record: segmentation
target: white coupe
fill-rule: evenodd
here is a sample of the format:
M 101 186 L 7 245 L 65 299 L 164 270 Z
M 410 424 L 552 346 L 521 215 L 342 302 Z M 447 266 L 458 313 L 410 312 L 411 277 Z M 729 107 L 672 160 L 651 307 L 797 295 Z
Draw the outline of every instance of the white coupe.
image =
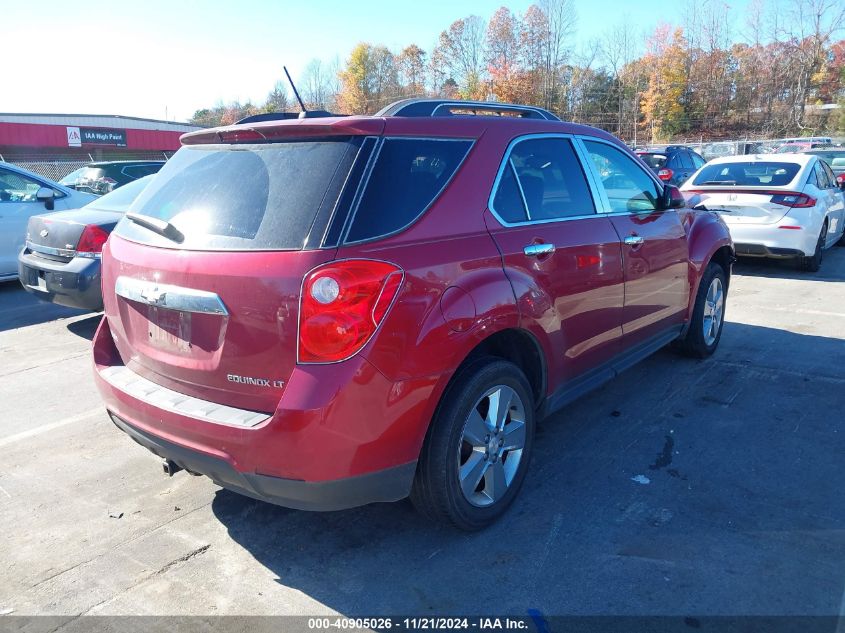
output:
M 693 175 L 681 188 L 690 207 L 718 212 L 729 227 L 737 255 L 780 258 L 795 258 L 802 269 L 815 273 L 820 267 L 824 250 L 836 244 L 845 246 L 845 196 L 828 164 L 815 156 L 804 154 L 726 156 L 712 160 Z

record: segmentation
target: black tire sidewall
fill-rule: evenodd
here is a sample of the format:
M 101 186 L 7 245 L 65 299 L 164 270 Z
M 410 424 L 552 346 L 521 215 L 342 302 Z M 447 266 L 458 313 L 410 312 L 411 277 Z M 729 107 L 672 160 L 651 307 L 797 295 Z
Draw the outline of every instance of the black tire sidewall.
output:
M 428 492 L 429 502 L 436 502 L 448 516 L 452 523 L 464 530 L 477 530 L 487 526 L 507 510 L 520 491 L 530 463 L 536 422 L 533 396 L 527 379 L 522 371 L 514 364 L 504 360 L 491 358 L 474 363 L 465 369 L 457 376 L 444 397 L 426 441 L 429 445 L 423 453 L 423 459 L 428 459 L 431 463 L 423 465 L 423 474 L 429 480 L 422 483 L 432 487 Z M 505 385 L 513 389 L 522 400 L 525 411 L 526 439 L 519 467 L 504 497 L 490 506 L 480 507 L 471 504 L 463 494 L 458 477 L 458 456 L 461 438 L 470 411 L 486 391 L 497 385 Z
M 715 263 L 710 262 L 700 283 L 688 336 L 688 342 L 691 349 L 697 356 L 704 357 L 712 355 L 719 344 L 724 326 L 727 303 L 727 292 L 728 288 L 726 275 L 722 267 Z M 714 278 L 720 278 L 723 290 L 723 300 L 722 313 L 717 334 L 712 344 L 708 345 L 704 339 L 703 328 L 704 308 L 707 294 Z

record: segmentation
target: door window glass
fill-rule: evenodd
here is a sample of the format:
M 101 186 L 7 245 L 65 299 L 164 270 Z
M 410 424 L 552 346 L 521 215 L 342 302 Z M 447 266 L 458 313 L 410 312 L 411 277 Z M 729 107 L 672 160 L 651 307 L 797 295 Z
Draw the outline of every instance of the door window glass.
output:
M 493 210 L 504 220 L 511 223 L 559 219 L 592 214 L 596 211 L 591 192 L 579 160 L 570 141 L 562 138 L 536 138 L 522 141 L 515 145 L 510 153 L 493 200 Z
M 584 143 L 598 173 L 602 185 L 608 197 L 611 212 L 640 212 L 657 210 L 660 196 L 660 191 L 653 179 L 628 156 L 621 151 L 607 144 L 585 140 Z
M 9 202 L 37 202 L 36 195 L 38 190 L 43 186 L 40 182 L 21 174 L 5 170 L 0 170 L 0 203 Z

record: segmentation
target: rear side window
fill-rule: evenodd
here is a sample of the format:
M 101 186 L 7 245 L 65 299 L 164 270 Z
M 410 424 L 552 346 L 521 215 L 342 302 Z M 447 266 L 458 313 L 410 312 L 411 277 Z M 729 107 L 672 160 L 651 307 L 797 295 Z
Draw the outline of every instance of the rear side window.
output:
M 735 162 L 706 165 L 699 173 L 692 184 L 697 185 L 784 186 L 790 183 L 801 168 L 800 164 L 787 162 L 772 162 L 754 161 L 752 162 Z
M 699 169 L 707 162 L 703 158 L 692 151 L 691 156 L 695 169 Z
M 186 238 L 178 245 L 126 219 L 118 225 L 117 232 L 128 239 L 173 248 L 224 250 L 248 250 L 257 249 L 302 250 L 312 230 L 322 233 L 326 226 L 314 227 L 315 219 L 324 204 L 333 208 L 362 141 L 361 138 L 342 137 L 329 140 L 315 140 L 262 144 L 205 145 L 183 147 L 163 167 L 130 207 L 132 212 L 171 222 Z
M 679 152 L 680 159 L 682 168 L 687 169 L 693 169 L 694 167 L 692 160 L 690 156 L 687 152 Z
M 492 209 L 506 223 L 516 223 L 558 219 L 593 214 L 596 210 L 588 184 L 579 160 L 569 140 L 561 138 L 539 138 L 520 141 L 512 149 L 502 170 L 497 189 L 492 201 Z
M 469 140 L 448 140 L 388 138 L 384 140 L 355 211 L 346 239 L 347 243 L 367 240 L 394 233 L 410 225 L 428 208 L 452 177 L 466 156 L 472 144 Z

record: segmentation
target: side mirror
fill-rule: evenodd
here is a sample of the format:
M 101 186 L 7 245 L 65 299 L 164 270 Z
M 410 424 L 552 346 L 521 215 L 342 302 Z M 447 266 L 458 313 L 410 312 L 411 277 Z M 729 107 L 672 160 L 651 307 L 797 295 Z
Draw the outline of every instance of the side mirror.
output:
M 43 202 L 46 209 L 50 211 L 54 210 L 55 191 L 48 187 L 40 187 L 36 194 L 36 199 Z
M 678 188 L 672 185 L 665 185 L 663 191 L 661 198 L 661 210 L 676 208 L 682 208 L 686 206 L 686 202 L 684 196 Z

